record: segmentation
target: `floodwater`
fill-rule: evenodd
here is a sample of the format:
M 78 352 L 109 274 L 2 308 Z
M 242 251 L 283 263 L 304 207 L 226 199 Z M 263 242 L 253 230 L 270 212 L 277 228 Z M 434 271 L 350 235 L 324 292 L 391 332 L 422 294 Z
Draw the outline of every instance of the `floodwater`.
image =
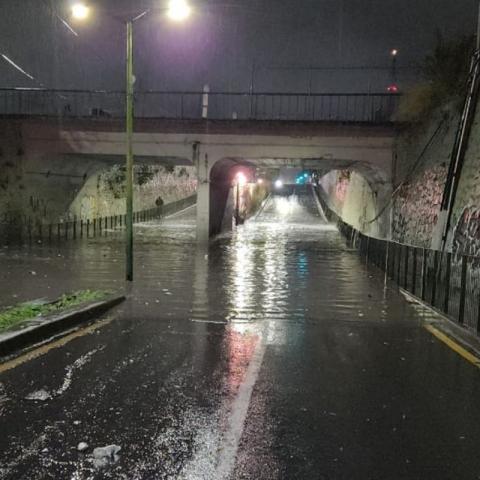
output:
M 205 249 L 195 246 L 194 208 L 159 223 L 141 225 L 136 228 L 135 282 L 129 293 L 129 300 L 97 323 L 60 342 L 53 343 L 15 364 L 0 364 L 0 479 L 6 479 L 295 479 L 480 479 L 480 458 L 478 454 L 480 376 L 478 370 L 436 340 L 421 326 L 424 319 L 392 286 L 385 287 L 382 273 L 368 269 L 354 252 L 348 250 L 337 230 L 323 221 L 307 191 L 299 189 L 296 196 L 274 195 L 259 215 Z M 55 296 L 67 290 L 86 288 L 123 289 L 124 251 L 120 233 L 105 238 L 61 245 L 57 248 L 42 246 L 1 250 L 1 304 L 6 305 L 25 299 Z

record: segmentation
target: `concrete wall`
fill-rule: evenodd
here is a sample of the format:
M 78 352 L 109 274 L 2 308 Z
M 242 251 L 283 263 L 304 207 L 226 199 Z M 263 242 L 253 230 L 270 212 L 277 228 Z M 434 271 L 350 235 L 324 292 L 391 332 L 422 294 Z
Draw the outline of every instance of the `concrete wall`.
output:
M 225 181 L 221 182 L 210 183 L 210 203 L 209 236 L 219 235 L 228 223 L 226 219 L 229 210 L 228 205 L 231 204 L 231 184 Z
M 423 124 L 412 125 L 399 130 L 395 141 L 393 167 L 393 188 L 396 192 L 393 201 L 388 203 L 389 197 L 380 198 L 371 187 L 371 182 L 366 182 L 366 177 L 354 172 L 333 171 L 322 178 L 322 185 L 327 192 L 333 208 L 346 221 L 361 231 L 370 235 L 388 238 L 390 233 L 393 240 L 403 243 L 430 248 L 437 223 L 451 155 L 459 120 L 459 113 L 455 105 L 448 105 L 433 114 L 429 121 Z M 451 233 L 454 241 L 450 247 L 452 251 L 480 256 L 480 109 L 477 110 L 453 211 Z M 367 221 L 373 218 L 383 206 L 389 205 L 383 218 L 372 224 Z
M 395 145 L 396 158 L 394 173 L 395 185 L 402 185 L 393 203 L 392 220 L 392 238 L 400 242 L 429 248 L 440 209 L 446 175 L 450 158 L 451 149 L 454 141 L 457 119 L 453 116 L 445 120 L 443 112 L 437 112 L 432 118 L 428 124 L 412 126 L 400 132 Z
M 255 183 L 249 183 L 240 188 L 239 217 L 242 222 L 246 221 L 256 213 L 267 196 L 269 192 L 266 186 Z M 228 198 L 225 208 L 222 224 L 222 231 L 227 231 L 232 229 L 236 212 L 237 196 L 236 187 L 230 187 Z
M 453 250 L 467 254 L 480 256 L 480 109 L 478 106 L 472 133 L 469 142 L 469 146 L 465 160 L 462 175 L 452 216 L 453 235 Z
M 168 121 L 153 119 L 137 121 L 134 140 L 136 162 L 151 165 L 196 166 L 198 182 L 197 233 L 202 242 L 208 241 L 209 234 L 216 233 L 223 219 L 230 184 L 222 185 L 224 162 L 242 166 L 279 169 L 286 167 L 329 170 L 354 167 L 358 171 L 367 172 L 371 184 L 377 192 L 390 184 L 392 163 L 393 129 L 388 125 L 329 124 L 310 122 Z M 57 221 L 61 215 L 87 216 L 91 212 L 104 215 L 121 208 L 121 198 L 109 196 L 105 202 L 102 196 L 105 192 L 100 171 L 122 161 L 125 150 L 125 135 L 120 121 L 105 119 L 94 121 L 90 119 L 51 119 L 26 118 L 18 121 L 18 132 L 25 158 L 34 162 L 47 181 L 40 189 L 40 181 L 31 184 L 27 189 L 46 197 L 45 204 L 53 205 L 46 210 L 45 221 Z M 140 204 L 145 189 L 145 207 L 163 194 L 143 186 L 137 193 Z M 24 213 L 28 210 L 24 199 L 19 209 Z M 12 121 L 0 119 L 0 127 Z M 4 209 L 9 210 L 12 206 L 6 200 Z M 218 179 L 215 171 L 220 163 Z M 14 144 L 13 138 L 6 143 Z M 54 171 L 56 179 L 52 180 Z
M 117 182 L 121 167 L 113 165 L 103 157 L 70 155 L 57 153 L 39 152 L 29 147 L 24 137 L 21 121 L 2 122 L 0 132 L 0 223 L 15 221 L 30 222 L 34 225 L 40 223 L 55 223 L 62 219 L 70 218 L 75 215 L 79 218 L 90 218 L 125 213 L 124 191 Z M 196 169 L 192 166 L 167 166 L 151 165 L 139 165 L 136 169 L 135 196 L 134 209 L 140 210 L 154 207 L 157 202 L 170 203 L 192 195 L 197 188 Z
M 6 125 L 0 131 L 0 222 L 11 212 L 11 215 L 17 215 L 24 210 L 23 203 L 24 193 L 26 186 L 23 180 L 25 167 L 23 159 L 24 155 L 22 139 L 13 121 L 11 125 Z
M 4 124 L 0 132 L 0 222 L 9 221 L 13 219 L 31 219 L 32 223 L 56 221 L 67 211 L 70 204 L 82 188 L 86 180 L 95 169 L 94 162 L 87 160 L 83 162 L 76 162 L 67 156 L 61 155 L 37 154 L 26 151 L 20 129 L 16 123 Z
M 440 208 L 448 167 L 458 125 L 459 114 L 454 106 L 448 106 L 435 114 L 426 125 L 408 129 L 402 132 L 396 141 L 397 162 L 395 171 L 398 184 L 410 173 L 394 202 L 392 230 L 395 240 L 425 247 L 430 247 Z M 470 138 L 452 217 L 451 233 L 454 241 L 448 246 L 452 251 L 480 256 L 480 113 L 478 107 Z M 418 161 L 421 152 L 433 137 L 431 144 L 425 152 L 423 160 Z M 435 136 L 435 132 L 441 123 L 442 118 L 446 118 Z
M 209 192 L 209 235 L 213 236 L 232 229 L 233 219 L 236 213 L 237 197 L 237 188 L 234 180 L 238 172 L 242 172 L 247 178 L 254 179 L 255 169 L 247 165 L 240 166 L 238 162 L 228 159 L 224 159 L 215 163 L 210 173 Z M 241 220 L 245 220 L 252 215 L 261 204 L 267 193 L 265 186 L 252 182 L 240 187 L 239 204 L 239 214 Z M 199 210 L 202 204 L 199 199 L 197 210 Z
M 330 207 L 346 222 L 363 232 L 374 237 L 381 237 L 387 234 L 388 227 L 382 219 L 374 220 L 378 212 L 378 195 L 372 188 L 364 176 L 357 172 L 346 170 L 333 170 L 321 178 L 320 183 L 327 194 L 330 203 Z
M 125 196 L 123 188 L 113 188 L 109 180 L 117 167 L 99 169 L 98 165 L 81 166 L 67 158 L 57 157 L 35 158 L 20 156 L 13 161 L 11 155 L 7 159 L 0 157 L 0 221 L 8 221 L 12 219 L 27 219 L 33 223 L 55 223 L 62 219 L 77 217 L 84 219 L 125 213 Z M 172 167 L 173 171 L 159 167 L 147 167 L 152 170 L 152 179 L 141 185 L 136 183 L 134 189 L 134 211 L 151 208 L 161 202 L 165 204 L 185 198 L 195 193 L 197 185 L 196 176 L 194 167 Z
M 393 168 L 393 189 L 397 191 L 387 211 L 390 220 L 384 218 L 383 222 L 391 222 L 391 236 L 393 240 L 413 245 L 430 248 L 439 215 L 446 177 L 459 120 L 459 111 L 452 105 L 448 105 L 433 114 L 429 121 L 421 125 L 413 125 L 399 130 L 395 142 Z M 452 215 L 451 237 L 454 239 L 449 247 L 452 251 L 473 255 L 480 255 L 480 108 L 476 114 Z M 367 234 L 384 236 L 382 224 L 369 224 L 365 220 L 373 217 L 385 203 L 374 193 L 365 177 L 351 171 L 349 176 L 343 171 L 333 171 L 322 178 L 322 185 L 327 192 L 333 208 L 346 221 Z
M 138 211 L 154 207 L 155 205 L 171 203 L 187 197 L 195 193 L 197 185 L 195 167 L 180 167 L 146 166 L 136 168 L 134 192 L 134 210 Z M 116 215 L 125 213 L 125 197 L 124 184 L 116 181 L 123 178 L 121 166 L 115 166 L 101 171 L 90 177 L 68 208 L 68 214 L 80 218 L 90 218 Z

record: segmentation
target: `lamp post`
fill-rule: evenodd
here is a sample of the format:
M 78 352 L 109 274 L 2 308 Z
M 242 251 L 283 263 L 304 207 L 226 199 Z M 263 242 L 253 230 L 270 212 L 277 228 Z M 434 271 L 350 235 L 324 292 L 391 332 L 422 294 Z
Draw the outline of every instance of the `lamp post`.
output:
M 397 81 L 397 62 L 398 50 L 395 48 L 391 50 L 390 55 L 391 53 L 392 63 L 391 67 L 392 81 L 395 85 Z
M 477 27 L 476 38 L 476 49 L 478 53 L 480 50 L 480 1 L 477 3 L 479 3 Z
M 236 198 L 235 219 L 235 224 L 238 226 L 240 223 L 240 202 L 241 198 L 240 193 L 240 188 L 247 184 L 247 178 L 243 172 L 238 172 L 236 176 Z
M 133 134 L 134 112 L 134 87 L 133 64 L 133 21 L 128 21 L 126 25 L 127 31 L 126 71 L 126 166 L 126 281 L 133 282 L 133 165 L 134 161 L 133 156 Z
M 133 24 L 157 9 L 147 10 L 125 22 L 126 28 L 126 223 L 126 280 L 132 283 L 133 279 L 133 192 L 134 160 L 133 143 L 134 121 L 134 84 L 135 80 L 134 73 L 133 48 Z M 160 9 L 163 13 L 166 11 L 169 18 L 174 21 L 179 22 L 185 20 L 191 14 L 191 9 L 186 0 L 169 0 L 168 7 Z M 77 20 L 85 21 L 89 16 L 90 12 L 89 6 L 84 3 L 79 2 L 72 5 L 72 16 Z
M 395 48 L 390 51 L 390 55 L 392 60 L 391 65 L 391 82 L 387 89 L 388 93 L 398 93 L 399 90 L 397 82 L 397 62 L 398 50 Z
M 240 222 L 240 183 L 239 179 L 237 179 L 236 198 L 236 207 L 235 222 L 236 226 L 238 226 Z

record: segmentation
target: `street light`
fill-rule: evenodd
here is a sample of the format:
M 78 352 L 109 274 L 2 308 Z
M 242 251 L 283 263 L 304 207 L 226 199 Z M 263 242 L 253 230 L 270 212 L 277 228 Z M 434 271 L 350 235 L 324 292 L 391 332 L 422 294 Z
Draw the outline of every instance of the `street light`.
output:
M 190 16 L 191 12 L 191 8 L 185 0 L 170 0 L 168 10 L 168 15 L 170 19 L 177 22 L 186 20 Z
M 398 49 L 394 48 L 390 51 L 391 59 L 392 57 L 391 72 L 391 83 L 387 89 L 388 93 L 398 93 L 397 76 L 397 57 L 399 52 Z
M 88 18 L 90 12 L 90 8 L 85 4 L 80 2 L 75 4 L 72 7 L 72 17 L 77 20 L 84 20 Z
M 133 44 L 133 24 L 157 9 L 149 9 L 130 19 L 125 21 L 126 29 L 126 140 L 126 251 L 126 277 L 127 281 L 133 281 L 133 166 L 134 162 L 133 147 L 134 101 L 134 81 Z M 168 8 L 160 10 L 166 12 L 169 18 L 177 22 L 187 19 L 191 12 L 191 9 L 186 0 L 169 0 Z M 78 20 L 86 20 L 89 15 L 90 9 L 85 3 L 79 2 L 72 5 L 72 16 Z

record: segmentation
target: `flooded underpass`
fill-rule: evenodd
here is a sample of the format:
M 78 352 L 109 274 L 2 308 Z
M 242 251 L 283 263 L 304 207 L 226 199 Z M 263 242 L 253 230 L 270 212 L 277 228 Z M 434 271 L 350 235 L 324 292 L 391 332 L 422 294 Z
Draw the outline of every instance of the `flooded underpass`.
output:
M 163 221 L 136 227 L 135 281 L 127 301 L 94 326 L 85 328 L 68 340 L 53 342 L 17 364 L 0 364 L 0 479 L 376 479 L 480 479 L 480 460 L 477 454 L 480 419 L 478 370 L 435 339 L 421 326 L 424 319 L 377 270 L 367 268 L 354 251 L 350 251 L 336 229 L 325 222 L 307 188 L 271 196 L 259 214 L 233 232 L 216 239 L 208 249 L 195 245 L 195 211 L 194 207 Z M 119 290 L 124 288 L 124 246 L 120 232 L 105 237 L 53 247 L 42 245 L 1 249 L 1 306 L 39 297 L 53 298 L 66 291 L 84 288 Z M 93 455 L 95 447 L 117 446 L 102 463 Z

